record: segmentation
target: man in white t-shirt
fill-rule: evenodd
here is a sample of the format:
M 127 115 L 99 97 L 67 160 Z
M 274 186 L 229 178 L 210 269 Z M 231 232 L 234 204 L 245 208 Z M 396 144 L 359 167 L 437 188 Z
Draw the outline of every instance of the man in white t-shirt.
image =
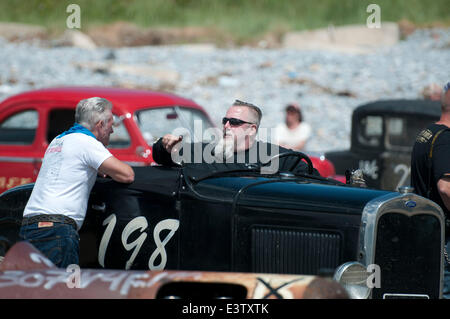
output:
M 277 125 L 275 133 L 277 142 L 280 146 L 297 151 L 300 151 L 304 149 L 307 141 L 311 134 L 311 128 L 309 124 L 304 122 L 301 111 L 299 106 L 293 103 L 286 106 L 286 117 L 285 122 L 281 123 Z
M 113 122 L 112 105 L 108 100 L 96 96 L 79 102 L 76 108 L 74 126 L 56 137 L 47 148 L 39 174 L 28 202 L 24 210 L 23 219 L 20 235 L 22 239 L 30 242 L 52 261 L 57 267 L 66 267 L 71 264 L 78 264 L 79 256 L 79 239 L 78 232 L 84 221 L 90 192 L 95 182 L 97 174 L 107 175 L 118 182 L 129 183 L 134 182 L 134 171 L 129 165 L 122 162 L 116 158 L 106 149 L 112 129 Z

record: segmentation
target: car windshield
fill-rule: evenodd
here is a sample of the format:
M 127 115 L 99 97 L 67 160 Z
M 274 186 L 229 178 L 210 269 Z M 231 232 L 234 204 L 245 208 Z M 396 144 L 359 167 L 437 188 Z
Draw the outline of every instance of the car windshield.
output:
M 374 115 L 369 115 L 360 119 L 359 124 L 357 128 L 357 139 L 361 146 L 373 148 L 378 148 L 381 144 L 381 139 L 383 132 L 383 117 Z
M 110 137 L 109 148 L 127 148 L 131 143 L 131 139 L 129 134 L 122 120 L 126 117 L 130 116 L 132 115 L 128 114 L 125 116 L 119 117 L 115 115 L 114 116 L 114 127 L 113 132 Z
M 427 122 L 424 117 L 405 116 L 403 117 L 388 117 L 387 120 L 386 145 L 388 149 L 394 150 L 398 150 L 411 151 L 416 137 L 421 130 L 427 126 Z M 428 120 L 431 124 L 432 119 Z
M 212 125 L 204 113 L 198 110 L 194 109 L 179 107 L 166 107 L 164 108 L 157 108 L 147 109 L 136 112 L 135 117 L 137 123 L 147 143 L 151 145 L 161 137 L 166 134 L 183 135 L 185 141 L 190 141 L 190 137 L 192 136 L 194 142 L 207 141 L 211 139 L 210 130 L 211 132 Z

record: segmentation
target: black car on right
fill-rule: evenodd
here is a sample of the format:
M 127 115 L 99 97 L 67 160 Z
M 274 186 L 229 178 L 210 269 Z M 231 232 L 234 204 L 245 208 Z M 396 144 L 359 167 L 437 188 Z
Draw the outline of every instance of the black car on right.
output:
M 358 106 L 354 111 L 352 116 L 351 145 L 350 150 L 325 152 L 325 157 L 335 165 L 336 174 L 345 175 L 347 171 L 358 169 L 363 171 L 365 180 L 368 187 L 380 189 L 397 191 L 399 187 L 410 185 L 410 160 L 413 144 L 418 133 L 425 127 L 439 119 L 441 112 L 440 102 L 428 100 L 381 100 Z

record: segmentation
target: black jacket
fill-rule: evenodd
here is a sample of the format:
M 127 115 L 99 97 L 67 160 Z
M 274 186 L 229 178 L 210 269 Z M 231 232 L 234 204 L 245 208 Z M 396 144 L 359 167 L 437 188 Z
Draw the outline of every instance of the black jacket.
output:
M 213 156 L 214 149 L 210 144 L 202 143 L 184 143 L 182 148 L 179 153 L 182 158 L 187 159 L 183 161 L 183 164 L 188 164 L 192 165 L 199 164 L 212 164 L 217 170 L 217 167 L 223 167 L 224 170 L 244 168 L 251 164 L 255 164 L 259 165 L 267 163 L 272 156 L 294 151 L 276 145 L 264 142 L 256 141 L 251 148 L 239 153 L 235 153 L 233 158 L 222 161 L 217 159 L 213 163 L 205 162 L 204 156 L 200 156 L 205 152 L 210 151 L 211 159 Z M 296 166 L 295 164 L 299 158 L 295 156 L 286 156 L 279 159 L 278 165 L 274 164 L 270 167 L 277 168 L 277 172 L 290 171 L 293 173 L 308 173 L 308 166 L 304 161 L 300 161 Z M 178 166 L 172 159 L 171 154 L 164 149 L 162 142 L 162 137 L 158 141 L 153 144 L 153 159 L 159 164 L 166 166 Z M 190 149 L 190 157 L 183 155 L 185 149 Z M 312 174 L 317 176 L 321 176 L 316 169 L 313 169 Z

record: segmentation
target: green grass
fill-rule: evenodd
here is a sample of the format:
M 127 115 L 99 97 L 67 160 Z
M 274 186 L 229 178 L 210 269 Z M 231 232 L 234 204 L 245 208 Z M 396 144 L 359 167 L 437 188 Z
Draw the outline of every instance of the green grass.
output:
M 0 0 L 0 21 L 17 22 L 42 25 L 53 30 L 65 30 L 67 17 L 66 8 L 71 2 L 81 6 L 81 30 L 91 26 L 121 21 L 128 21 L 143 27 L 178 27 L 189 26 L 212 27 L 232 35 L 236 39 L 248 39 L 260 36 L 268 32 L 319 28 L 330 25 L 365 24 L 370 13 L 365 12 L 369 3 L 380 4 L 382 21 L 398 21 L 404 18 L 418 25 L 426 25 L 437 21 L 447 26 L 450 25 L 450 12 L 448 0 L 240 0 L 76 0 Z

